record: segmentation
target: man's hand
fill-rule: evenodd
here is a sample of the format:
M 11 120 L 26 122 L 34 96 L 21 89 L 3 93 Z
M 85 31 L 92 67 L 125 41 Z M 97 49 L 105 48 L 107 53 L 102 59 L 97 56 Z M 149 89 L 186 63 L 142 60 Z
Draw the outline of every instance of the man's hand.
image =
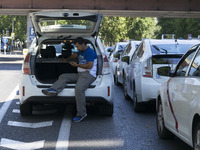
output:
M 78 67 L 80 65 L 75 62 L 68 62 L 74 67 Z

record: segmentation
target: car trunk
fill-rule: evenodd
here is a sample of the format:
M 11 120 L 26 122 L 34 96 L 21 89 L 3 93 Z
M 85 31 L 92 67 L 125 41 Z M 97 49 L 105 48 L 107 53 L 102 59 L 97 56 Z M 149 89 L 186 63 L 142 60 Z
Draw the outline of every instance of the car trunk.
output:
M 55 82 L 59 77 L 61 74 L 68 73 L 78 73 L 77 71 L 77 67 L 74 67 L 69 64 L 69 62 L 64 62 L 63 59 L 68 57 L 74 53 L 78 51 L 75 46 L 71 43 L 74 46 L 70 49 L 66 48 L 66 39 L 65 41 L 61 40 L 57 40 L 55 43 L 55 40 L 48 40 L 50 41 L 46 41 L 39 46 L 36 56 L 33 56 L 32 60 L 36 63 L 33 64 L 35 65 L 30 68 L 34 69 L 32 71 L 38 81 L 43 84 L 51 84 Z M 97 55 L 97 75 L 99 75 L 101 74 L 102 66 L 102 60 L 101 55 Z M 63 54 L 63 50 L 65 52 L 69 50 L 71 50 L 69 55 L 67 56 Z M 90 42 L 89 44 L 87 45 L 93 49 L 95 49 L 94 48 Z M 78 59 L 74 60 L 72 60 L 78 62 Z

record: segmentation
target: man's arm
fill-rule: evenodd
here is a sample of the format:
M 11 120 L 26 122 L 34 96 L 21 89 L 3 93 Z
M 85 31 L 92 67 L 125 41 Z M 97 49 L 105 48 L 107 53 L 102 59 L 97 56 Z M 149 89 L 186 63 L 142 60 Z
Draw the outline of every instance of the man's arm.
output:
M 75 62 L 70 62 L 71 65 L 75 67 L 79 67 L 85 69 L 91 69 L 93 66 L 93 62 L 88 62 L 85 64 L 78 64 Z
M 77 58 L 78 58 L 78 54 L 77 53 L 73 53 L 71 56 L 64 60 L 67 61 L 73 60 Z

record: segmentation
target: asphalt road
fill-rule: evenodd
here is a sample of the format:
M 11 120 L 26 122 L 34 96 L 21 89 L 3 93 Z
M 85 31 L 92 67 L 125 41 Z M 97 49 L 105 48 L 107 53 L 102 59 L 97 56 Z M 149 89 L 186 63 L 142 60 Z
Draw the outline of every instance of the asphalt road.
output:
M 20 79 L 21 69 L 22 57 L 10 57 L 8 58 L 0 56 L 0 89 L 1 93 L 0 98 L 0 150 L 20 149 L 21 150 L 39 149 L 46 150 L 114 150 L 193 150 L 189 146 L 177 138 L 176 137 L 172 140 L 160 140 L 157 135 L 154 105 L 149 105 L 144 113 L 135 113 L 133 109 L 133 102 L 124 99 L 122 87 L 115 86 L 115 94 L 114 99 L 115 103 L 114 108 L 114 113 L 112 117 L 100 116 L 94 107 L 88 107 L 88 117 L 78 124 L 71 121 L 75 114 L 75 105 L 39 105 L 34 107 L 33 116 L 22 117 L 19 113 L 19 106 L 18 83 Z M 61 111 L 64 107 L 65 111 Z

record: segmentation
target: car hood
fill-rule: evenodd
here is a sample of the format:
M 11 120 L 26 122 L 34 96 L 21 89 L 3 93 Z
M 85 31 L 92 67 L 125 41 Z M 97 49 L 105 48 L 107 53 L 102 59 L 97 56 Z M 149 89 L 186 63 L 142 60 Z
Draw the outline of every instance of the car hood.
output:
M 82 36 L 95 36 L 98 34 L 99 28 L 102 18 L 102 14 L 96 13 L 86 12 L 74 11 L 56 10 L 58 11 L 53 10 L 55 11 L 43 11 L 30 13 L 30 17 L 33 25 L 36 37 L 36 38 L 40 38 L 41 37 L 44 39 L 48 37 L 55 38 L 64 38 L 70 36 L 77 36 L 75 35 Z

